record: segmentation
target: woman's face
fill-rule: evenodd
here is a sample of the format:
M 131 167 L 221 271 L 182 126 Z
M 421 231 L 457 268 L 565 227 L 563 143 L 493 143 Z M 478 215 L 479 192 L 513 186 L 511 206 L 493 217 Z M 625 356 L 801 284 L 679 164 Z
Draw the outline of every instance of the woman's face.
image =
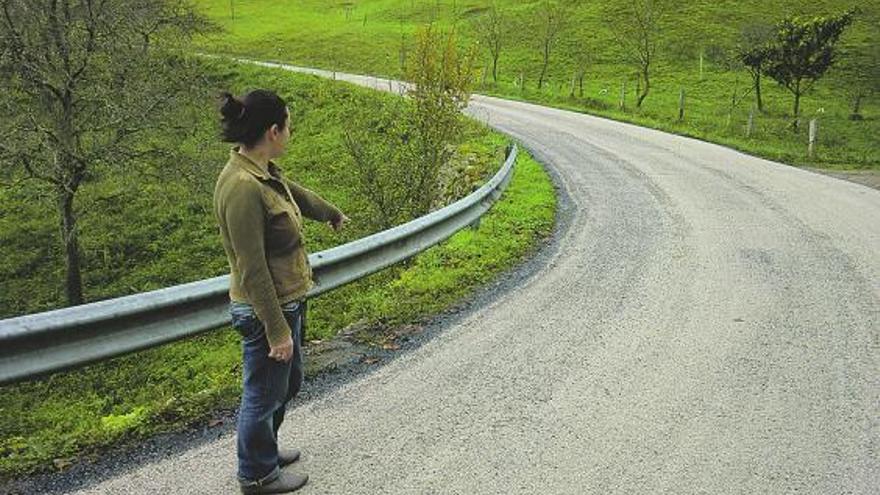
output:
M 290 117 L 289 110 L 285 109 L 286 114 L 285 125 L 283 129 L 278 129 L 278 127 L 273 125 L 273 127 L 270 131 L 272 135 L 273 139 L 270 140 L 273 148 L 272 153 L 272 158 L 276 158 L 282 156 L 285 150 L 290 137 Z

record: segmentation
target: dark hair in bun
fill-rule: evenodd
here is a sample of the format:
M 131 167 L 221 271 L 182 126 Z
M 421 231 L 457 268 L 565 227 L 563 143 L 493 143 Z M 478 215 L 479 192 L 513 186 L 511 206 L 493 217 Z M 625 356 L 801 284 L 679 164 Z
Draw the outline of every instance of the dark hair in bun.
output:
M 276 123 L 281 130 L 285 127 L 287 114 L 285 101 L 272 91 L 259 89 L 250 92 L 241 99 L 227 92 L 221 93 L 222 105 L 220 109 L 222 116 L 221 124 L 222 128 L 221 135 L 222 140 L 226 142 L 236 142 L 244 144 L 248 148 L 253 147 L 263 136 L 266 130 Z

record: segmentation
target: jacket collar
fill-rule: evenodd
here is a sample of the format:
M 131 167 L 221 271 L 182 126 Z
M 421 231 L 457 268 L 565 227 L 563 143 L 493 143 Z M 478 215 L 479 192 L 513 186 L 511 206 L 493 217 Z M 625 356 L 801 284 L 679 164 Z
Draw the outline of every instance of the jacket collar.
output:
M 263 180 L 278 179 L 280 176 L 279 169 L 275 163 L 270 160 L 266 166 L 260 165 L 241 153 L 240 152 L 239 146 L 234 146 L 230 151 L 230 161 L 257 177 Z

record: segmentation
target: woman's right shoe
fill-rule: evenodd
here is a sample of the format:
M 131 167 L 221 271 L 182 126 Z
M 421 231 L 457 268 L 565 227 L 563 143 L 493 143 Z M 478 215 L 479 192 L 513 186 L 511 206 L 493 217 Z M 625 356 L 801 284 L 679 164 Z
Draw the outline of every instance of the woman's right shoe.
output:
M 297 490 L 305 485 L 308 480 L 308 475 L 300 475 L 282 471 L 276 479 L 271 482 L 262 485 L 254 484 L 240 484 L 241 492 L 246 495 L 290 493 Z

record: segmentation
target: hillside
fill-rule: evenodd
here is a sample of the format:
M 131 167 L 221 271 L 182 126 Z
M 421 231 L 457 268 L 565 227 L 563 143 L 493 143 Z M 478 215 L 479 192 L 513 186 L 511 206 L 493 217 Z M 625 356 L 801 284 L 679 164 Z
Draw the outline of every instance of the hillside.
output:
M 700 1 L 671 3 L 662 23 L 656 64 L 652 69 L 651 92 L 640 109 L 634 109 L 635 68 L 627 63 L 610 26 L 615 2 L 581 2 L 551 54 L 547 85 L 539 92 L 535 86 L 541 67 L 541 1 L 496 1 L 504 17 L 507 32 L 499 61 L 499 82 L 481 74 L 483 92 L 599 114 L 725 144 L 761 156 L 797 165 L 839 169 L 880 169 L 880 105 L 876 94 L 862 102 L 863 121 L 853 122 L 848 119 L 852 104 L 834 67 L 801 102 L 802 119 L 819 117 L 820 131 L 816 157 L 808 158 L 806 130 L 795 133 L 789 128 L 792 96 L 766 77 L 762 87 L 767 111 L 755 117 L 753 130 L 747 138 L 744 130 L 753 101 L 747 91 L 751 82 L 745 70 L 728 70 L 726 61 L 743 28 L 763 23 L 772 23 L 788 15 L 835 14 L 853 6 L 859 9 L 855 22 L 843 36 L 840 47 L 880 50 L 880 4 L 863 0 L 842 3 L 829 1 Z M 453 0 L 298 1 L 294 2 L 262 0 L 239 2 L 197 0 L 196 5 L 226 31 L 201 43 L 209 51 L 267 57 L 296 64 L 398 77 L 415 29 L 430 22 L 445 28 L 455 25 L 465 45 L 474 40 L 473 24 L 486 15 L 488 2 L 468 2 Z M 580 60 L 587 61 L 583 96 L 570 97 L 571 82 Z M 626 80 L 628 87 L 627 111 L 618 111 L 620 88 Z M 686 109 L 684 122 L 677 121 L 680 90 L 686 90 Z M 487 49 L 480 52 L 479 71 L 485 70 L 490 61 Z M 730 107 L 734 90 L 740 95 L 737 105 Z M 525 80 L 524 88 L 514 85 L 522 75 Z M 700 54 L 704 55 L 702 78 L 700 72 Z

